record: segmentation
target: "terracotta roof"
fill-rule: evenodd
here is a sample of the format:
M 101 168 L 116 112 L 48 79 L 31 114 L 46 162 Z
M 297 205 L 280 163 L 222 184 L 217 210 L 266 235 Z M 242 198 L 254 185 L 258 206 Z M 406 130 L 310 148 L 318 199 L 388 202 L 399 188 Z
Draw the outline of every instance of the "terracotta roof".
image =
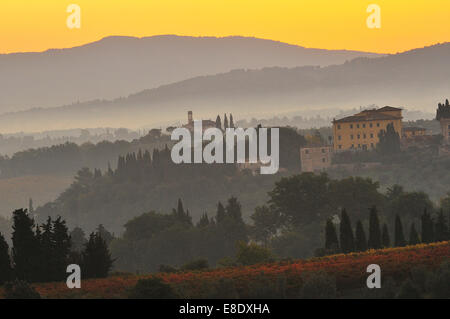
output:
M 384 106 L 386 107 L 383 107 L 377 110 L 378 111 L 403 111 L 401 110 L 403 109 L 389 106 Z
M 357 122 L 365 121 L 388 120 L 395 120 L 402 119 L 402 117 L 395 116 L 383 113 L 383 112 L 396 111 L 400 111 L 403 109 L 386 106 L 379 109 L 374 109 L 364 110 L 357 114 L 350 116 L 345 117 L 337 120 L 334 120 L 333 123 L 346 122 Z
M 391 115 L 375 112 L 364 112 L 364 114 L 360 115 L 355 115 L 342 118 L 343 119 L 334 120 L 333 123 L 348 122 L 358 122 L 366 121 L 387 120 L 396 120 L 401 119 L 401 117 L 391 116 Z

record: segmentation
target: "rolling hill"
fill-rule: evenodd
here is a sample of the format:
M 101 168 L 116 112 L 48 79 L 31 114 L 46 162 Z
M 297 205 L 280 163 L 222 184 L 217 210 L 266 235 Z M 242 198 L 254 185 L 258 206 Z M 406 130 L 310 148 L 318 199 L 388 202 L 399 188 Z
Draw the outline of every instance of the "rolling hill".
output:
M 287 67 L 340 64 L 356 57 L 375 57 L 380 55 L 371 53 L 352 51 L 333 51 L 307 48 L 274 41 L 254 38 L 236 37 L 217 38 L 213 37 L 190 37 L 169 35 L 142 38 L 113 36 L 81 46 L 67 49 L 54 49 L 37 53 L 0 54 L 0 113 L 28 109 L 34 107 L 45 107 L 58 106 L 78 101 L 85 101 L 95 99 L 110 99 L 158 86 L 183 80 L 197 76 L 215 74 L 241 68 L 255 69 L 274 66 Z

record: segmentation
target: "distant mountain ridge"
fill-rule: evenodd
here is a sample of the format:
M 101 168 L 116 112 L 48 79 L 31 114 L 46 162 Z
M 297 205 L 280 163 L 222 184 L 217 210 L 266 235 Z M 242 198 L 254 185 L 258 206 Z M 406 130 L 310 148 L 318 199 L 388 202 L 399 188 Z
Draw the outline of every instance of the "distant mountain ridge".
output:
M 192 37 L 168 35 L 140 38 L 116 36 L 104 38 L 99 41 L 68 49 L 53 49 L 43 52 L 0 54 L 0 113 L 11 111 L 18 111 L 35 107 L 45 107 L 58 106 L 74 102 L 98 99 L 111 99 L 148 89 L 202 75 L 209 75 L 227 72 L 233 69 L 256 69 L 275 66 L 284 67 L 292 67 L 310 65 L 324 66 L 334 64 L 340 64 L 357 57 L 376 57 L 381 55 L 372 53 L 353 51 L 312 49 L 270 40 L 242 37 Z
M 0 115 L 0 128 L 5 132 L 14 130 L 18 123 L 27 128 L 36 128 L 56 129 L 74 127 L 111 126 L 116 127 L 135 127 L 177 119 L 184 119 L 186 110 L 193 110 L 196 117 L 214 117 L 225 112 L 233 112 L 237 119 L 247 114 L 257 114 L 261 117 L 267 114 L 273 115 L 293 110 L 347 107 L 347 109 L 371 104 L 386 105 L 397 105 L 412 110 L 418 110 L 434 113 L 437 103 L 450 95 L 450 42 L 377 58 L 357 58 L 343 64 L 324 67 L 307 66 L 290 68 L 273 67 L 256 70 L 241 69 L 214 75 L 200 76 L 136 93 L 123 98 L 112 100 L 99 100 L 48 109 L 39 109 Z

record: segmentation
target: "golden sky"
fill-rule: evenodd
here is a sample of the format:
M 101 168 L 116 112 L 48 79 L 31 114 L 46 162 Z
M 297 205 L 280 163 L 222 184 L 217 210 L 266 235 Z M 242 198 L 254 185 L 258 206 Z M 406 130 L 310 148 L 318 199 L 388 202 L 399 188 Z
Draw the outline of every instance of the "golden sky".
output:
M 238 35 L 270 39 L 315 48 L 360 50 L 384 53 L 393 53 L 442 42 L 450 41 L 450 0 L 249 0 L 68 0 L 0 0 L 0 53 L 35 51 L 42 51 L 51 48 L 60 48 L 71 47 L 95 41 L 109 35 L 146 36 L 169 34 L 197 36 L 221 36 Z M 78 4 L 81 8 L 81 29 L 69 29 L 65 23 L 69 15 L 66 11 L 69 4 Z M 369 15 L 366 11 L 369 4 L 378 4 L 381 9 L 381 29 L 369 29 L 365 23 Z

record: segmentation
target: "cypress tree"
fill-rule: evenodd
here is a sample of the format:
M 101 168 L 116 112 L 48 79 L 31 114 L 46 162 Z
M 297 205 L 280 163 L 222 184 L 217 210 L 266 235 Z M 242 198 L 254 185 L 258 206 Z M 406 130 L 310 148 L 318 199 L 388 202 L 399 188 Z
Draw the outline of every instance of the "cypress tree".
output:
M 373 206 L 370 210 L 369 227 L 369 231 L 368 248 L 371 249 L 378 249 L 382 248 L 382 244 L 381 231 L 378 216 L 377 210 L 375 206 Z
M 382 229 L 382 244 L 384 248 L 390 247 L 390 238 L 387 224 L 385 223 L 384 222 Z
M 356 236 L 355 243 L 355 247 L 356 251 L 366 251 L 367 249 L 367 241 L 365 233 L 362 222 L 359 220 L 358 220 L 356 225 L 356 229 L 355 238 Z
M 55 267 L 55 246 L 53 234 L 53 225 L 52 221 L 49 216 L 46 223 L 41 225 L 42 231 L 39 237 L 40 237 L 40 256 L 42 268 L 40 278 L 41 281 L 51 281 L 56 280 L 55 275 L 56 270 Z
M 66 276 L 66 268 L 68 264 L 69 254 L 70 254 L 71 242 L 70 237 L 68 233 L 68 229 L 65 221 L 58 217 L 53 223 L 53 233 L 54 251 L 53 260 L 54 276 L 53 274 L 55 280 L 63 280 Z
M 13 276 L 13 271 L 11 265 L 11 261 L 9 253 L 9 247 L 5 239 L 1 233 L 0 234 L 0 285 L 2 285 L 6 282 L 12 280 Z
M 216 217 L 216 221 L 218 224 L 222 222 L 223 222 L 224 218 L 225 220 L 226 214 L 225 209 L 222 203 L 220 202 L 219 201 L 218 205 Z
M 230 128 L 234 128 L 234 122 L 232 114 L 230 112 L 230 121 L 229 126 Z
M 337 251 L 339 247 L 339 244 L 336 230 L 335 226 L 330 218 L 328 218 L 326 223 L 325 236 L 325 248 L 328 250 Z
M 441 209 L 437 217 L 435 225 L 435 240 L 439 242 L 448 240 L 449 238 L 447 222 L 446 218 L 443 213 L 442 209 Z
M 401 247 L 406 246 L 406 242 L 404 234 L 403 229 L 402 223 L 400 218 L 399 215 L 396 215 L 395 222 L 395 237 L 394 246 L 397 247 Z
M 340 245 L 342 252 L 347 253 L 351 252 L 355 250 L 353 231 L 351 225 L 350 219 L 345 210 L 344 208 L 341 213 L 340 234 Z
M 429 214 L 426 209 L 421 217 L 421 221 L 422 225 L 421 230 L 422 236 L 421 234 L 422 242 L 425 243 L 430 243 L 434 241 L 434 229 L 433 221 L 430 214 Z
M 40 261 L 40 244 L 34 232 L 34 220 L 29 217 L 26 209 L 20 209 L 13 212 L 13 226 L 12 241 L 13 245 L 12 252 L 12 256 L 15 273 L 18 279 L 33 282 L 39 280 L 40 270 L 41 266 Z
M 228 119 L 226 114 L 224 114 L 224 129 L 225 129 L 229 128 Z
M 412 245 L 416 245 L 420 243 L 420 241 L 419 236 L 414 223 L 412 223 L 410 231 L 409 244 Z
M 222 125 L 220 115 L 217 115 L 216 122 L 216 128 L 221 129 L 222 129 Z

